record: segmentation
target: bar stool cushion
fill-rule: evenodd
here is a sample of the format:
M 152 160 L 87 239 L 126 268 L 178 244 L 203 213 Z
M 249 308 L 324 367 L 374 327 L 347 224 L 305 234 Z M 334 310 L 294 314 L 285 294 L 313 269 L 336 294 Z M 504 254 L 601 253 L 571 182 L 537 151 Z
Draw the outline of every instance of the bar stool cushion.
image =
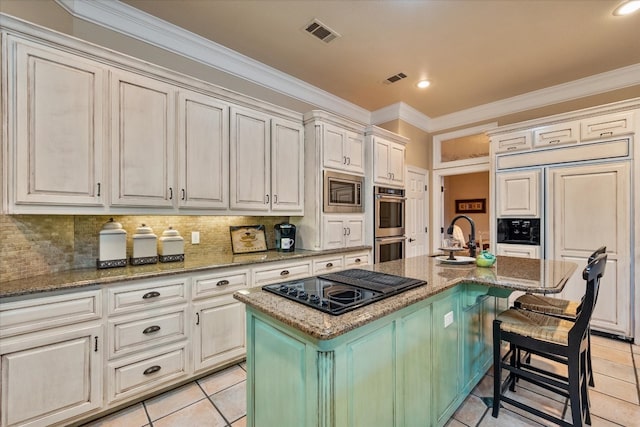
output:
M 516 306 L 525 309 L 553 315 L 571 318 L 576 318 L 580 305 L 581 304 L 575 301 L 565 300 L 541 295 L 525 294 L 516 299 Z
M 568 334 L 574 324 L 574 322 L 530 311 L 517 309 L 509 309 L 497 315 L 497 320 L 502 322 L 500 326 L 503 331 L 514 333 L 536 339 L 563 345 L 568 345 Z

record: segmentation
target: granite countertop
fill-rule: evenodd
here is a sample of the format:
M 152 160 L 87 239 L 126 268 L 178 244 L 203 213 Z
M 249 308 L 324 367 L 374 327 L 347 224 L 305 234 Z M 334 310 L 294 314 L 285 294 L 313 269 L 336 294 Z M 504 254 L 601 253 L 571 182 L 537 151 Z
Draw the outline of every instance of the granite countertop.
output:
M 221 268 L 249 266 L 256 264 L 283 261 L 293 261 L 299 259 L 326 255 L 355 252 L 363 250 L 372 250 L 369 246 L 355 247 L 321 251 L 299 250 L 292 252 L 280 252 L 273 250 L 258 253 L 234 255 L 228 254 L 189 256 L 182 262 L 161 263 L 117 268 L 101 269 L 93 268 L 72 270 L 10 281 L 0 281 L 0 298 L 12 297 L 50 291 L 69 289 L 127 281 L 132 280 L 187 273 Z
M 360 267 L 364 269 L 424 280 L 427 284 L 338 316 L 330 315 L 287 299 L 256 288 L 235 292 L 234 297 L 240 301 L 318 340 L 329 340 L 410 305 L 430 297 L 462 283 L 476 284 L 513 291 L 524 291 L 536 293 L 559 293 L 578 266 L 574 263 L 561 261 L 544 260 L 499 256 L 495 265 L 489 268 L 478 267 L 474 264 L 453 265 L 440 263 L 434 257 L 421 256 L 407 259 Z

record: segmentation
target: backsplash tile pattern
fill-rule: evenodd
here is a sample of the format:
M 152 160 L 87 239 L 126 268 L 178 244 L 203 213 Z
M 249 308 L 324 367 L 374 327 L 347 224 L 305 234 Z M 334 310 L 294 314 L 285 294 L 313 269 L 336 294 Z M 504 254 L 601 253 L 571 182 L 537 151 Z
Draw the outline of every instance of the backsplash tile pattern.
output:
M 111 216 L 0 215 L 0 281 L 7 281 L 72 269 L 85 268 L 95 268 L 98 251 L 99 231 Z M 170 226 L 179 231 L 185 242 L 185 256 L 204 253 L 225 254 L 232 252 L 229 231 L 230 225 L 252 225 L 263 224 L 265 228 L 268 248 L 273 249 L 275 244 L 274 225 L 279 223 L 289 221 L 288 217 L 209 216 L 208 216 L 113 216 L 114 220 L 121 223 L 127 234 L 127 257 L 131 256 L 132 244 L 132 237 L 141 223 L 151 227 L 158 238 Z M 191 231 L 200 231 L 200 245 L 191 245 Z

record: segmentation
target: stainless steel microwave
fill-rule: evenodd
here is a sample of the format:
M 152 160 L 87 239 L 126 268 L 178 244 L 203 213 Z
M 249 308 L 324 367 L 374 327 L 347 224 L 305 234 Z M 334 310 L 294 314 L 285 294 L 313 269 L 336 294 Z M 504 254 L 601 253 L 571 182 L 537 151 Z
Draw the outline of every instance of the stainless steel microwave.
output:
M 362 201 L 362 190 L 364 182 L 364 177 L 324 170 L 324 186 L 323 209 L 325 213 L 359 213 L 364 212 L 364 207 Z

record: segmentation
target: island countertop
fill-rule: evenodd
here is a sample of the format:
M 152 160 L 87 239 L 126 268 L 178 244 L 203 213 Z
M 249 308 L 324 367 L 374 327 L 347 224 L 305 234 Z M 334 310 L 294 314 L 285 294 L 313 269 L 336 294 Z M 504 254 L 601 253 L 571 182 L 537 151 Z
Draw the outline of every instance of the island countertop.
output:
M 426 284 L 338 316 L 330 315 L 271 293 L 255 288 L 245 291 L 235 292 L 234 298 L 316 339 L 329 340 L 410 305 L 430 297 L 462 283 L 476 284 L 513 291 L 521 291 L 546 294 L 560 292 L 577 268 L 576 264 L 571 262 L 498 256 L 496 264 L 491 268 L 478 267 L 474 264 L 454 265 L 441 263 L 432 256 L 420 256 L 411 258 L 360 267 L 364 269 L 426 281 Z

